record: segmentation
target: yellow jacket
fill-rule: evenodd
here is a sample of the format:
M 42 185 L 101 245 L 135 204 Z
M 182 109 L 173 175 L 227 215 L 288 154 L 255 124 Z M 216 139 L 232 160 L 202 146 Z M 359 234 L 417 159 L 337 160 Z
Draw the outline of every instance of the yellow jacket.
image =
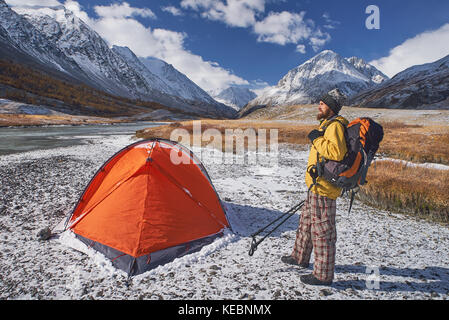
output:
M 329 120 L 324 120 L 322 121 L 318 130 L 320 131 L 327 126 L 324 136 L 319 137 L 314 140 L 310 151 L 307 168 L 305 181 L 308 188 L 313 184 L 313 180 L 309 173 L 310 168 L 317 164 L 317 150 L 320 156 L 320 162 L 324 158 L 329 160 L 342 161 L 347 152 L 346 140 L 345 140 L 343 123 L 346 127 L 349 122 L 344 118 L 338 115 L 337 119 L 340 121 L 333 121 L 328 125 Z M 341 188 L 336 187 L 323 178 L 319 177 L 317 179 L 317 185 L 312 187 L 311 191 L 319 195 L 335 200 L 341 195 Z

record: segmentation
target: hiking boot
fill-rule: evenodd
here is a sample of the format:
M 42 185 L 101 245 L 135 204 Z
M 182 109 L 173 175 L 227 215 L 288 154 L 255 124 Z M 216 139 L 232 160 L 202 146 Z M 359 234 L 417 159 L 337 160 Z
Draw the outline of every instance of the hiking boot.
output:
M 298 266 L 302 268 L 308 268 L 309 266 L 309 264 L 299 264 L 296 260 L 295 258 L 290 255 L 288 256 L 283 256 L 281 257 L 281 261 L 287 264 Z
M 306 274 L 308 275 L 304 275 L 300 276 L 300 279 L 303 283 L 311 285 L 316 285 L 321 286 L 319 285 L 326 286 L 330 286 L 332 283 L 332 281 L 322 281 L 318 279 L 312 274 Z

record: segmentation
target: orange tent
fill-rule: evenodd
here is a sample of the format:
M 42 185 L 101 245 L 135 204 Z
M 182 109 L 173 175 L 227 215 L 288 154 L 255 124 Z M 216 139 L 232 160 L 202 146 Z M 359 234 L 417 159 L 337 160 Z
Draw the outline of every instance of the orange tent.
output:
M 100 168 L 88 185 L 67 222 L 66 229 L 72 230 L 80 240 L 102 253 L 111 260 L 114 266 L 125 271 L 130 275 L 136 275 L 173 260 L 178 257 L 198 250 L 222 234 L 223 229 L 230 227 L 220 200 L 204 167 L 191 151 L 175 142 L 161 139 L 154 139 L 137 142 L 119 151 Z

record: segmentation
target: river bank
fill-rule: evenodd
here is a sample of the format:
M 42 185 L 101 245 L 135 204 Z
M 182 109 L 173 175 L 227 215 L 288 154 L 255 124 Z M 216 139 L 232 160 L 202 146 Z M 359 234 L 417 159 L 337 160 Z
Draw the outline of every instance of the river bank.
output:
M 8 114 L 0 114 L 0 128 L 5 127 L 37 127 L 50 126 L 61 125 L 72 126 L 81 125 L 104 124 L 108 124 L 125 123 L 131 121 L 104 118 L 96 117 L 80 116 L 60 115 L 36 115 L 14 114 L 16 115 Z
M 64 147 L 93 143 L 93 140 L 101 140 L 110 135 L 132 135 L 138 130 L 144 128 L 158 126 L 164 124 L 164 122 L 152 122 L 142 121 L 140 122 L 123 122 L 111 124 L 96 123 L 77 125 L 54 125 L 19 127 L 8 127 L 0 128 L 0 155 L 35 150 L 49 150 L 53 148 Z

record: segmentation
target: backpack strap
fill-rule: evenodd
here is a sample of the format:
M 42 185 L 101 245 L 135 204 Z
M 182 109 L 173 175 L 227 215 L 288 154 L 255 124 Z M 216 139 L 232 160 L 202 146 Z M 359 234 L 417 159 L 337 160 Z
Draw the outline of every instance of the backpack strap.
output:
M 337 122 L 338 122 L 343 125 L 344 128 L 346 128 L 346 126 L 342 121 L 338 119 L 338 115 L 336 115 L 328 119 L 326 124 L 320 129 L 323 129 L 323 131 L 327 131 L 326 130 L 332 123 Z
M 322 176 L 323 175 L 323 171 L 324 165 L 326 162 L 326 160 L 320 161 L 319 157 L 320 155 L 317 149 L 317 157 L 316 164 L 308 168 L 307 171 L 311 177 L 313 182 L 309 188 L 308 191 L 309 191 L 315 186 L 319 185 L 317 182 L 317 178 Z M 333 123 L 335 122 L 339 122 L 346 130 L 346 125 L 341 121 L 338 119 L 338 115 L 334 115 L 334 116 L 327 120 L 327 122 L 324 127 L 319 128 L 321 129 L 325 132 L 328 127 Z
M 363 154 L 365 158 L 364 166 L 363 170 L 361 174 L 360 181 L 359 185 L 364 185 L 367 183 L 366 178 L 368 170 L 371 164 L 374 159 L 375 153 L 371 150 L 368 154 L 367 156 L 365 152 L 363 152 Z M 363 151 L 363 148 L 362 149 Z
M 353 190 L 351 190 L 351 194 L 350 203 L 349 205 L 348 214 L 350 214 L 353 203 L 355 196 L 356 192 Z
M 334 116 L 327 120 L 327 123 L 322 127 L 319 128 L 323 130 L 324 133 L 330 125 L 335 122 L 339 122 L 346 130 L 346 127 L 344 123 L 337 118 L 339 116 L 337 115 Z M 317 165 L 319 162 L 319 154 L 317 149 Z
M 343 126 L 344 130 L 345 137 L 346 139 L 346 126 L 342 121 L 338 119 L 338 115 L 335 115 L 329 119 L 328 120 L 326 124 L 322 127 L 320 128 L 325 132 L 330 125 L 335 122 L 337 122 L 341 124 Z M 317 149 L 317 164 L 319 163 L 318 158 L 319 160 L 319 154 Z

